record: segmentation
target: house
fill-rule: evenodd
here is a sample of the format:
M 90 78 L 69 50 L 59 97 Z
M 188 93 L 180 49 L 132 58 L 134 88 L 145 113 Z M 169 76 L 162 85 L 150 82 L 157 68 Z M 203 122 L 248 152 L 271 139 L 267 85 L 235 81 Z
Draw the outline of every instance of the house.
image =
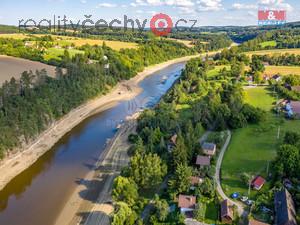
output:
M 249 84 L 252 84 L 254 81 L 254 77 L 252 76 L 248 76 L 247 75 L 246 80 Z
M 203 153 L 209 156 L 214 156 L 216 152 L 216 144 L 212 143 L 209 143 L 205 142 L 202 146 Z
M 191 176 L 193 177 L 190 177 L 190 180 L 191 188 L 189 189 L 194 190 L 195 190 L 195 189 L 199 184 L 203 183 L 203 179 L 199 177 L 195 176 Z
M 286 190 L 288 189 L 285 189 L 276 193 L 275 194 L 274 204 L 275 206 L 275 225 L 297 225 L 296 216 L 296 212 L 293 200 L 291 194 Z
M 293 91 L 300 92 L 300 86 L 292 86 L 291 89 Z
M 275 75 L 271 78 L 277 82 L 281 81 L 282 77 L 278 74 Z
M 169 152 L 172 152 L 173 149 L 176 145 L 178 136 L 179 135 L 175 134 L 170 138 L 170 140 L 167 146 Z
M 264 178 L 260 176 L 257 176 L 256 178 L 252 180 L 251 185 L 254 189 L 258 191 L 262 188 L 265 183 L 266 182 Z
M 293 113 L 299 116 L 300 116 L 300 101 L 292 101 L 291 100 L 290 105 L 292 109 Z
M 268 224 L 254 219 L 250 219 L 248 225 L 270 225 Z
M 180 212 L 185 214 L 185 213 L 194 211 L 196 207 L 196 198 L 195 196 L 183 195 L 179 195 L 178 204 L 179 209 L 180 207 Z
M 295 116 L 300 117 L 300 101 L 289 101 L 285 106 L 286 114 L 287 112 L 287 117 L 291 118 L 291 117 Z
M 234 219 L 233 213 L 233 209 L 231 205 L 230 205 L 228 200 L 224 200 L 221 204 L 221 210 L 220 214 L 222 223 L 228 224 L 232 224 L 232 223 Z
M 176 134 L 174 134 L 170 139 L 171 145 L 172 143 L 175 147 L 176 144 L 178 135 Z
M 199 155 L 197 156 L 196 165 L 197 165 L 201 167 L 206 166 L 210 166 L 210 157 L 208 156 L 203 156 Z

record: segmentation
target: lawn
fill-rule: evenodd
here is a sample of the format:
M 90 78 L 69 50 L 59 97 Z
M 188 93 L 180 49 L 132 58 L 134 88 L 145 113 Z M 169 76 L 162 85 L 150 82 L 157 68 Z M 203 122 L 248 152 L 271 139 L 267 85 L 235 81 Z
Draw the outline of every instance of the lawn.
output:
M 267 170 L 269 163 L 273 160 L 276 155 L 276 149 L 281 141 L 286 131 L 298 131 L 300 126 L 300 121 L 288 121 L 273 114 L 270 110 L 271 110 L 276 99 L 272 97 L 273 93 L 269 91 L 266 87 L 258 87 L 252 88 L 245 89 L 245 101 L 254 106 L 259 107 L 267 111 L 267 119 L 263 124 L 257 125 L 250 125 L 244 128 L 233 131 L 232 139 L 229 148 L 225 154 L 222 166 L 222 186 L 227 195 L 230 195 L 234 192 L 238 192 L 245 195 L 248 191 L 248 186 L 241 182 L 240 175 L 245 172 L 254 176 L 261 175 L 266 178 L 267 176 Z M 251 193 L 251 198 L 255 198 L 257 192 L 252 190 Z M 268 185 L 267 183 L 263 189 L 269 189 Z M 279 134 L 279 140 L 278 137 L 278 130 Z
M 44 55 L 44 59 L 47 61 L 51 59 L 55 59 L 60 60 L 60 56 L 63 56 L 64 54 L 65 49 L 61 49 L 52 48 L 48 49 L 47 49 L 46 53 Z M 84 52 L 80 50 L 72 49 L 67 50 L 69 53 L 71 57 L 73 57 L 77 54 L 84 54 Z
M 260 44 L 260 46 L 264 48 L 267 47 L 276 47 L 277 45 L 276 41 L 267 41 Z
M 246 52 L 245 54 L 249 55 L 247 56 L 258 55 L 267 55 L 282 54 L 286 54 L 286 53 L 299 55 L 300 53 L 300 48 L 297 48 L 293 49 L 278 49 L 266 50 L 256 51 Z

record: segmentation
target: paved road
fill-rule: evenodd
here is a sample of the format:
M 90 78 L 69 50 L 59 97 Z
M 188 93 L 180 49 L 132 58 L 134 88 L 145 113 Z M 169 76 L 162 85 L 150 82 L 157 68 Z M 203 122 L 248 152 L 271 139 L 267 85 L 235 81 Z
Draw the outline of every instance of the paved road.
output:
M 228 129 L 227 134 L 227 138 L 220 152 L 216 166 L 215 180 L 216 180 L 217 187 L 217 191 L 221 197 L 225 200 L 227 200 L 233 205 L 237 206 L 237 209 L 240 216 L 244 216 L 248 214 L 247 213 L 244 209 L 244 208 L 243 204 L 233 201 L 227 196 L 226 195 L 223 190 L 221 184 L 220 172 L 222 163 L 223 161 L 224 155 L 230 143 L 231 138 L 232 136 L 230 131 Z

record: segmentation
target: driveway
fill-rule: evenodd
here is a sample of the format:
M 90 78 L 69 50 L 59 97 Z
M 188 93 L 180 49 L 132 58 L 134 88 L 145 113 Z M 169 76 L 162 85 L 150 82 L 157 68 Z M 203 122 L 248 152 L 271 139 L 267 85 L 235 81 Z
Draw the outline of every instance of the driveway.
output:
M 247 213 L 244 209 L 244 208 L 243 204 L 236 202 L 230 199 L 224 192 L 221 185 L 220 173 L 221 167 L 223 161 L 224 155 L 230 143 L 232 135 L 230 130 L 227 130 L 227 138 L 221 150 L 217 161 L 216 168 L 215 178 L 217 186 L 217 191 L 221 197 L 225 200 L 228 200 L 230 204 L 235 205 L 237 208 L 238 214 L 243 217 L 247 215 Z

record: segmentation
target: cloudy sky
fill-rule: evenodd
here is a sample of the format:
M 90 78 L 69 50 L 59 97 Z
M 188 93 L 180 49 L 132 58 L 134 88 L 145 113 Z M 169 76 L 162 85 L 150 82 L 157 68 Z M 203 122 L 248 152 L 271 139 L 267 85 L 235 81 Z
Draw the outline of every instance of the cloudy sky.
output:
M 42 19 L 52 19 L 54 15 L 61 16 L 66 15 L 68 20 L 79 21 L 83 21 L 86 15 L 92 15 L 91 19 L 95 21 L 102 19 L 110 21 L 114 19 L 124 20 L 124 14 L 130 18 L 135 19 L 146 19 L 150 20 L 153 15 L 157 13 L 164 13 L 170 15 L 174 21 L 182 18 L 188 20 L 197 20 L 197 26 L 210 25 L 257 25 L 257 12 L 258 8 L 266 8 L 283 9 L 287 10 L 288 21 L 300 21 L 300 0 L 20 0 L 16 1 L 8 0 L 0 0 L 0 24 L 11 24 L 18 25 L 20 19 L 24 20 L 33 19 L 38 22 Z

